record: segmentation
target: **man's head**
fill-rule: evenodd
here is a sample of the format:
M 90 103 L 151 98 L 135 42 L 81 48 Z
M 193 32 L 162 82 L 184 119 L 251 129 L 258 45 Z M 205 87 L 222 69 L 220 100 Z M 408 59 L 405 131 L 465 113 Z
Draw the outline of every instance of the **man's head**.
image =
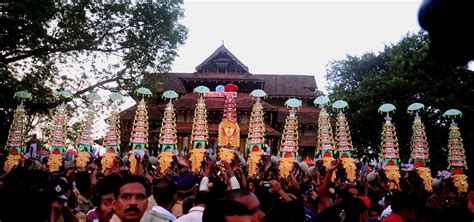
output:
M 402 217 L 404 221 L 412 221 L 415 219 L 416 213 L 416 202 L 417 202 L 416 198 L 404 192 L 395 192 L 393 196 L 391 202 L 392 200 L 391 206 L 392 212 L 397 214 L 401 217 Z
M 154 183 L 153 190 L 153 196 L 157 204 L 158 205 L 166 209 L 171 210 L 172 207 L 175 203 L 177 199 L 177 188 L 175 183 L 169 179 L 165 178 L 163 178 L 158 180 Z
M 242 204 L 234 200 L 226 199 L 219 199 L 209 204 L 205 209 L 203 213 L 202 221 L 205 222 L 252 222 L 252 215 L 248 208 Z
M 144 177 L 133 175 L 129 175 L 121 179 L 117 189 L 115 189 L 115 213 L 121 220 L 125 222 L 130 221 L 139 221 L 143 215 L 147 208 L 148 202 L 148 198 L 150 191 L 149 185 Z
M 200 206 L 205 207 L 206 205 L 209 201 L 209 191 L 199 191 L 196 195 L 194 199 L 194 206 Z
M 232 190 L 231 192 L 227 194 L 227 198 L 230 199 L 234 200 L 242 204 L 247 207 L 250 212 L 252 216 L 252 221 L 255 222 L 263 221 L 265 217 L 265 213 L 260 209 L 260 203 L 256 195 L 249 191 L 244 189 L 239 189 L 237 190 Z
M 115 174 L 111 174 L 111 175 L 104 178 L 97 183 L 97 190 L 94 196 L 94 203 L 97 207 L 96 209 L 96 213 L 100 221 L 108 222 L 112 217 L 114 213 L 114 209 L 115 201 L 114 193 L 117 188 L 115 187 L 120 183 L 121 177 Z

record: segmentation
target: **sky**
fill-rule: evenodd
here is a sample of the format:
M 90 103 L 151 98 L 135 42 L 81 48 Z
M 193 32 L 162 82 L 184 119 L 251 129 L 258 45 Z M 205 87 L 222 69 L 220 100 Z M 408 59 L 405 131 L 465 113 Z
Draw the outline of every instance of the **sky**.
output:
M 418 32 L 421 28 L 418 23 L 417 14 L 421 1 L 407 0 L 390 1 L 386 0 L 371 1 L 341 0 L 323 1 L 319 0 L 293 1 L 260 0 L 254 1 L 245 0 L 241 1 L 233 0 L 184 0 L 185 17 L 181 22 L 189 29 L 188 38 L 184 45 L 180 47 L 178 52 L 179 56 L 175 61 L 172 68 L 172 72 L 194 72 L 196 66 L 203 61 L 223 43 L 242 62 L 249 67 L 249 72 L 256 74 L 295 74 L 314 75 L 319 89 L 326 93 L 326 66 L 330 61 L 343 59 L 348 55 L 359 56 L 367 52 L 380 52 L 385 45 L 394 44 L 409 32 Z

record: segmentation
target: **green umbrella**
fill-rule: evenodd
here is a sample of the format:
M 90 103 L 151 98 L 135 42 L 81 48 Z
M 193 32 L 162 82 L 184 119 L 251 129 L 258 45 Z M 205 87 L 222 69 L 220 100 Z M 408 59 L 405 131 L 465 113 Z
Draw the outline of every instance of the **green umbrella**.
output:
M 31 101 L 32 97 L 31 93 L 27 92 L 29 91 L 18 91 L 14 94 L 14 98 L 19 98 L 21 100 L 26 99 L 30 99 Z
M 150 89 L 143 87 L 141 87 L 135 90 L 136 95 L 137 94 L 140 94 L 144 96 L 152 96 L 152 93 Z
M 199 86 L 195 88 L 194 88 L 193 92 L 201 94 L 208 92 L 210 92 L 210 89 L 208 87 L 204 86 Z
M 412 104 L 408 106 L 407 111 L 409 113 L 420 110 L 420 109 L 424 109 L 425 108 L 424 104 L 420 103 L 412 103 Z
M 462 112 L 460 110 L 456 109 L 450 109 L 446 111 L 443 115 L 445 117 L 451 117 L 453 118 L 458 116 L 462 116 Z
M 317 107 L 317 105 L 322 105 L 320 106 L 327 104 L 330 100 L 328 96 L 321 96 L 317 97 L 314 101 L 314 103 Z
M 285 103 L 286 106 L 289 107 L 295 108 L 303 106 L 302 105 L 302 101 L 294 98 L 290 99 L 288 99 Z
M 74 96 L 70 91 L 66 90 L 62 90 L 58 92 L 62 97 L 67 98 L 73 98 Z
M 176 93 L 176 92 L 172 90 L 168 90 L 168 91 L 163 92 L 162 97 L 169 99 L 173 99 L 179 97 L 178 93 Z
M 335 102 L 332 105 L 332 107 L 335 109 L 343 109 L 347 107 L 348 107 L 348 103 L 347 102 L 342 100 L 339 100 Z
M 388 112 L 386 113 L 394 111 L 396 108 L 393 104 L 387 103 L 382 105 L 381 105 L 378 110 L 380 113 L 384 112 Z
M 93 91 L 92 92 L 88 94 L 85 96 L 88 100 L 93 101 L 98 101 L 102 98 L 96 93 L 98 92 Z
M 267 96 L 266 92 L 260 89 L 255 89 L 257 90 L 253 90 L 250 94 L 251 96 L 261 98 L 267 97 Z
M 110 99 L 114 101 L 124 100 L 124 96 L 121 93 L 117 92 L 112 92 L 109 96 Z

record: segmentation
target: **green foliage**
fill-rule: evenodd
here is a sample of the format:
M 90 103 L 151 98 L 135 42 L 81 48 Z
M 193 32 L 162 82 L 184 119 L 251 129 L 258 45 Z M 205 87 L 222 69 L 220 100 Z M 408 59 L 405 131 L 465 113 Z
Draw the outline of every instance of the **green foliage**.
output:
M 441 169 L 446 169 L 447 163 L 448 120 L 440 116 L 444 111 L 453 108 L 458 108 L 465 114 L 461 119 L 457 120 L 460 126 L 465 146 L 470 148 L 474 143 L 474 113 L 474 73 L 465 67 L 458 67 L 438 63 L 428 56 L 429 47 L 428 36 L 424 33 L 420 32 L 415 34 L 408 34 L 395 45 L 386 46 L 384 50 L 378 54 L 367 53 L 359 57 L 349 56 L 345 59 L 331 62 L 328 67 L 328 73 L 326 77 L 329 83 L 330 98 L 346 100 L 349 104 L 349 108 L 347 112 L 356 156 L 377 157 L 380 150 L 380 134 L 384 120 L 382 115 L 377 113 L 377 108 L 384 103 L 392 103 L 397 107 L 397 111 L 391 115 L 397 130 L 400 147 L 400 154 L 402 159 L 408 159 L 410 154 L 410 139 L 412 132 L 413 115 L 407 114 L 406 109 L 412 102 L 420 102 L 426 105 L 425 111 L 421 113 L 422 120 L 425 124 L 430 150 L 431 167 L 434 172 Z M 469 165 L 474 161 L 470 150 L 466 149 Z
M 86 104 L 82 96 L 93 89 L 117 90 L 123 92 L 130 92 L 143 82 L 143 74 L 168 72 L 177 53 L 177 47 L 183 44 L 187 36 L 187 29 L 178 22 L 183 16 L 182 0 L 170 1 L 153 1 L 153 3 L 123 3 L 105 4 L 101 1 L 83 0 L 66 2 L 51 0 L 10 0 L 1 4 L 0 21 L 1 26 L 0 33 L 0 127 L 8 129 L 17 103 L 12 97 L 17 90 L 27 90 L 33 94 L 33 100 L 25 104 L 29 115 L 48 115 L 51 109 L 59 105 L 61 100 L 55 93 L 56 89 L 63 87 L 72 92 L 76 98 L 71 105 L 75 107 Z M 7 133 L 1 130 L 0 143 L 4 143 Z

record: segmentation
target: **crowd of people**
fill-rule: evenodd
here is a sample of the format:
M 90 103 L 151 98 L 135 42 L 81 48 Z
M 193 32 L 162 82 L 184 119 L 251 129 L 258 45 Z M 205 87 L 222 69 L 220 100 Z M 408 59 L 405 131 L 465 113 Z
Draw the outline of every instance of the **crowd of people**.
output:
M 193 222 L 202 221 L 206 222 L 235 221 L 241 222 L 262 221 L 371 222 L 381 221 L 388 222 L 474 221 L 474 193 L 458 193 L 450 178 L 441 179 L 434 187 L 433 192 L 426 191 L 422 180 L 415 171 L 401 171 L 401 178 L 399 182 L 389 180 L 382 169 L 357 163 L 357 181 L 349 182 L 346 177 L 340 161 L 334 161 L 330 167 L 324 167 L 321 161 L 317 161 L 314 166 L 295 162 L 292 173 L 287 178 L 280 178 L 278 170 L 278 157 L 263 154 L 258 173 L 249 176 L 245 162 L 237 156 L 229 163 L 208 157 L 203 161 L 201 170 L 192 172 L 187 157 L 175 158 L 170 169 L 161 174 L 156 157 L 150 156 L 141 157 L 137 155 L 138 163 L 136 169 L 130 170 L 128 160 L 116 157 L 112 167 L 102 171 L 100 158 L 93 158 L 85 168 L 76 167 L 73 160 L 64 162 L 60 172 L 49 172 L 45 158 L 41 161 L 31 157 L 21 159 L 20 164 L 8 173 L 2 171 L 0 178 L 0 221 L 44 221 L 56 222 L 85 221 L 90 222 L 141 221 L 145 222 L 162 221 Z M 396 183 L 395 189 L 390 189 L 390 183 Z M 0 161 L 3 165 L 5 156 Z

